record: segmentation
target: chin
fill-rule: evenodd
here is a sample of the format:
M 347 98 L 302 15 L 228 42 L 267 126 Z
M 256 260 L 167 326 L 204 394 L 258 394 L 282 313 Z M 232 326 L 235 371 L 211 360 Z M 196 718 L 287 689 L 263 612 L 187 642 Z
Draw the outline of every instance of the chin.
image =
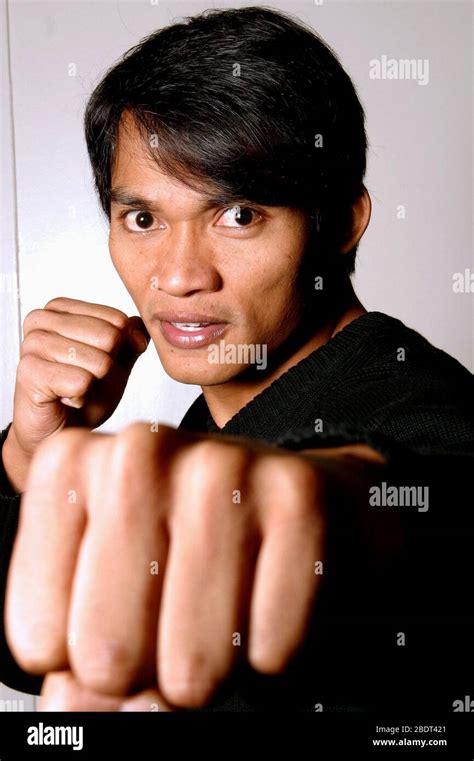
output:
M 228 382 L 247 370 L 247 366 L 218 364 L 209 363 L 207 353 L 197 353 L 190 357 L 191 352 L 173 353 L 156 348 L 164 370 L 168 376 L 180 383 L 202 386 L 210 386 L 222 384 Z
M 206 368 L 178 367 L 174 362 L 172 367 L 163 363 L 163 367 L 166 373 L 172 378 L 178 382 L 186 384 L 197 385 L 202 387 L 207 386 L 219 385 L 230 381 L 247 369 L 238 367 L 228 368 L 221 367 L 217 368 Z

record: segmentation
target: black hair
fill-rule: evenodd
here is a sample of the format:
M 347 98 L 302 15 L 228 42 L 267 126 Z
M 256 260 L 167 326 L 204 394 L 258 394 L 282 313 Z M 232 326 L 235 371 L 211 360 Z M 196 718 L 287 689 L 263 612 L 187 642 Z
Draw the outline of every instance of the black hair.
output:
M 85 113 L 85 135 L 97 191 L 104 214 L 110 219 L 111 178 L 119 123 L 124 111 L 132 115 L 153 158 L 162 170 L 191 186 L 196 182 L 209 184 L 224 196 L 261 204 L 302 208 L 310 215 L 319 250 L 331 256 L 346 239 L 352 223 L 351 206 L 363 191 L 367 144 L 362 107 L 353 84 L 333 51 L 313 30 L 287 15 L 269 8 L 252 6 L 237 9 L 209 10 L 153 32 L 130 50 L 107 72 L 90 97 Z M 353 272 L 356 247 L 342 258 L 347 272 Z

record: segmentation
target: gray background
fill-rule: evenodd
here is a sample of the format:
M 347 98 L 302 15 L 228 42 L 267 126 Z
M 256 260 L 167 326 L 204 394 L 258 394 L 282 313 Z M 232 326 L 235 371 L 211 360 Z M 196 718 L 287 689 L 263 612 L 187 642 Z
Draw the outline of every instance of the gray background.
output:
M 470 2 L 370 2 L 325 0 L 314 2 L 268 2 L 269 6 L 290 11 L 317 30 L 335 51 L 355 83 L 366 111 L 370 150 L 366 184 L 373 200 L 372 220 L 359 248 L 355 288 L 367 309 L 384 311 L 403 320 L 473 370 L 473 293 L 453 293 L 452 274 L 474 268 L 472 241 L 472 6 Z M 15 369 L 18 361 L 21 322 L 30 309 L 42 307 L 50 298 L 61 295 L 109 304 L 132 314 L 136 311 L 108 258 L 107 232 L 94 195 L 82 130 L 83 108 L 92 89 L 109 65 L 143 36 L 177 18 L 212 7 L 237 7 L 253 3 L 157 1 L 152 0 L 89 2 L 58 0 L 53 2 L 15 0 L 1 4 L 0 17 L 2 114 L 1 119 L 0 233 L 1 347 L 0 425 L 4 427 L 11 419 Z M 159 420 L 177 425 L 199 389 L 176 384 L 165 375 L 152 348 L 138 362 L 120 407 L 104 428 L 115 431 L 132 419 Z M 412 80 L 370 80 L 369 60 L 382 57 L 429 59 L 429 82 L 425 87 Z M 0 685 L 0 699 L 22 698 Z M 24 709 L 34 708 L 35 700 L 24 697 Z M 397 219 L 398 206 L 405 207 L 405 219 Z

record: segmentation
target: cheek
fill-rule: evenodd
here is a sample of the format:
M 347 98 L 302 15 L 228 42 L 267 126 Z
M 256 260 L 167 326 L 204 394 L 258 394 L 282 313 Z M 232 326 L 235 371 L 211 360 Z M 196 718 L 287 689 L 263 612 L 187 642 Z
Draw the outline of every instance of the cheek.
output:
M 265 329 L 269 336 L 277 332 L 281 333 L 282 328 L 286 331 L 291 331 L 297 324 L 300 314 L 300 305 L 302 302 L 295 280 L 292 278 L 283 276 L 282 280 L 274 285 L 272 289 L 268 293 L 259 297 L 259 309 L 260 319 Z M 265 310 L 261 310 L 261 303 L 265 303 Z
M 127 259 L 124 255 L 124 247 L 120 245 L 119 237 L 110 230 L 108 244 L 111 260 L 115 268 L 122 280 L 124 279 L 123 275 L 125 272 L 125 267 Z
M 303 245 L 299 238 L 286 240 L 282 237 L 279 241 L 277 237 L 272 244 L 265 246 L 266 250 L 255 260 L 261 263 L 255 275 L 255 281 L 259 283 L 263 289 L 281 297 L 293 291 L 296 286 L 302 261 Z
M 120 236 L 113 236 L 112 233 L 109 237 L 109 250 L 112 262 L 119 276 L 129 292 L 133 297 L 143 292 L 149 283 L 146 272 L 144 272 L 140 262 L 144 262 L 143 257 L 138 256 L 136 251 L 131 250 L 120 240 Z
M 284 222 L 275 227 L 261 251 L 257 251 L 255 258 L 256 270 L 255 276 L 266 290 L 279 290 L 282 294 L 292 290 L 297 282 L 305 248 L 306 236 L 303 228 L 299 225 L 291 225 Z
M 302 301 L 302 297 L 299 281 L 300 258 L 299 253 L 278 251 L 279 255 L 272 258 L 267 249 L 266 255 L 255 258 L 249 276 L 243 278 L 241 274 L 237 281 L 239 290 L 246 305 L 246 310 L 251 324 L 259 327 L 257 332 L 264 333 L 269 338 L 276 332 L 280 333 L 282 326 L 289 330 L 294 328 L 299 318 Z

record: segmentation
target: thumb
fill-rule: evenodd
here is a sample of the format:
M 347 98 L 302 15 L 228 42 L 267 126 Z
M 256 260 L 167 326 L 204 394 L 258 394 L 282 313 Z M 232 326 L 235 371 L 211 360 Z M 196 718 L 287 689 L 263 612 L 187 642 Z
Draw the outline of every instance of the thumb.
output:
M 139 356 L 147 349 L 150 340 L 150 336 L 142 320 L 139 316 L 133 316 L 129 318 L 124 330 L 122 342 L 117 353 L 116 362 L 128 370 L 131 370 Z

